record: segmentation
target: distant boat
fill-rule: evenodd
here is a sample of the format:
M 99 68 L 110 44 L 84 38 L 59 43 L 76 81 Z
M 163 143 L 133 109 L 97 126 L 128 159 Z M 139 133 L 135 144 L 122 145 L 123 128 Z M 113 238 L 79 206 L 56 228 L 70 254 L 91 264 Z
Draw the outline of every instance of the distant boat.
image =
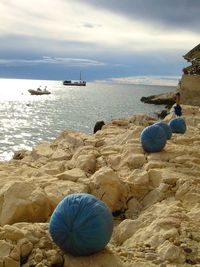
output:
M 86 81 L 83 81 L 81 78 L 81 71 L 80 73 L 80 80 L 78 81 L 65 80 L 63 81 L 63 85 L 72 86 L 86 86 Z
M 48 87 L 45 87 L 45 89 L 41 89 L 40 87 L 36 89 L 29 89 L 28 92 L 32 95 L 48 95 L 52 93 L 46 89 Z
M 86 81 L 78 81 L 64 80 L 63 83 L 63 85 L 76 86 L 86 86 Z

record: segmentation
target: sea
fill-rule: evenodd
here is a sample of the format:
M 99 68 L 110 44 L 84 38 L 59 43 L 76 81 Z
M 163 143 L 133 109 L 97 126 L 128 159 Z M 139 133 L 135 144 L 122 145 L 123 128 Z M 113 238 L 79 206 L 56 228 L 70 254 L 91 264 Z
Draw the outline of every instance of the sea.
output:
M 92 134 L 95 123 L 100 120 L 108 122 L 116 118 L 122 118 L 139 113 L 146 113 L 155 116 L 155 113 L 163 109 L 163 106 L 158 106 L 149 104 L 145 104 L 140 101 L 141 97 L 173 91 L 176 89 L 172 86 L 162 86 L 127 84 L 123 84 L 108 82 L 88 82 L 86 86 L 64 86 L 61 81 L 21 79 L 0 79 L 0 160 L 3 161 L 11 159 L 15 151 L 22 149 L 26 149 L 30 150 L 37 144 L 44 142 L 52 142 L 63 130 L 70 129 Z M 29 89 L 46 88 L 52 93 L 48 95 L 32 96 L 28 91 Z

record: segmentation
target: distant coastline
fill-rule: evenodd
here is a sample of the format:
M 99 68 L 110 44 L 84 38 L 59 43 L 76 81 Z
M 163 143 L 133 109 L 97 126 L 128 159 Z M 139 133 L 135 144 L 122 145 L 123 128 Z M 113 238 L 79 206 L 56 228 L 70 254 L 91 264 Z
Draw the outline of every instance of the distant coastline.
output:
M 129 84 L 140 85 L 159 86 L 177 86 L 178 82 L 179 82 L 180 76 L 153 76 L 149 75 L 151 76 L 131 76 L 127 77 L 111 78 L 104 81 L 109 81 L 122 84 Z

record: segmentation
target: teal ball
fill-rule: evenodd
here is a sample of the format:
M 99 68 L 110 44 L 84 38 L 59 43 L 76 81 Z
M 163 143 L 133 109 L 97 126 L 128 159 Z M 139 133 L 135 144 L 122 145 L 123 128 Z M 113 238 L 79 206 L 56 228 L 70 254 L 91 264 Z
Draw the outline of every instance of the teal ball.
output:
M 158 122 L 153 125 L 156 125 L 160 127 L 164 130 L 165 134 L 166 134 L 167 140 L 171 139 L 172 135 L 172 131 L 170 126 L 166 123 L 162 122 Z
M 172 131 L 172 133 L 184 134 L 186 131 L 186 124 L 184 119 L 182 118 L 174 118 L 176 119 L 172 119 L 169 123 L 169 125 Z
M 143 148 L 146 152 L 160 152 L 164 147 L 166 143 L 167 139 L 166 135 L 163 129 L 157 125 L 154 125 L 146 127 L 143 131 L 142 131 L 140 139 L 141 139 L 141 143 Z
M 62 250 L 71 254 L 75 256 L 85 256 L 93 254 L 100 251 L 106 246 L 110 239 L 112 234 L 113 228 L 113 218 L 111 213 L 105 203 L 90 194 L 81 193 L 79 194 L 72 194 L 65 197 L 58 205 L 54 211 L 51 217 L 49 225 L 49 231 L 51 236 L 53 240 L 60 248 Z

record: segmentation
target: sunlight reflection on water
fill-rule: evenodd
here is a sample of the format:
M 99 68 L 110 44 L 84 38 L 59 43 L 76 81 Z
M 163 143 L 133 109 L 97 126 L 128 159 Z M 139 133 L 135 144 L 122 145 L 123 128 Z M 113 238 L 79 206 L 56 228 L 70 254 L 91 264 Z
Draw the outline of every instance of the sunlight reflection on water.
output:
M 89 133 L 92 133 L 94 125 L 98 120 L 108 121 L 114 118 L 126 117 L 138 113 L 148 113 L 152 114 L 163 107 L 144 104 L 140 102 L 140 97 L 174 90 L 173 87 L 149 86 L 88 83 L 86 87 L 69 87 L 63 86 L 61 81 L 22 80 L 20 79 L 0 79 L 0 160 L 9 160 L 12 156 L 14 151 L 21 149 L 30 149 L 36 144 L 46 141 L 51 141 L 60 133 L 66 129 L 72 129 Z M 29 94 L 28 89 L 37 89 L 40 85 L 43 89 L 46 85 L 49 91 L 51 91 L 51 95 L 33 96 Z

